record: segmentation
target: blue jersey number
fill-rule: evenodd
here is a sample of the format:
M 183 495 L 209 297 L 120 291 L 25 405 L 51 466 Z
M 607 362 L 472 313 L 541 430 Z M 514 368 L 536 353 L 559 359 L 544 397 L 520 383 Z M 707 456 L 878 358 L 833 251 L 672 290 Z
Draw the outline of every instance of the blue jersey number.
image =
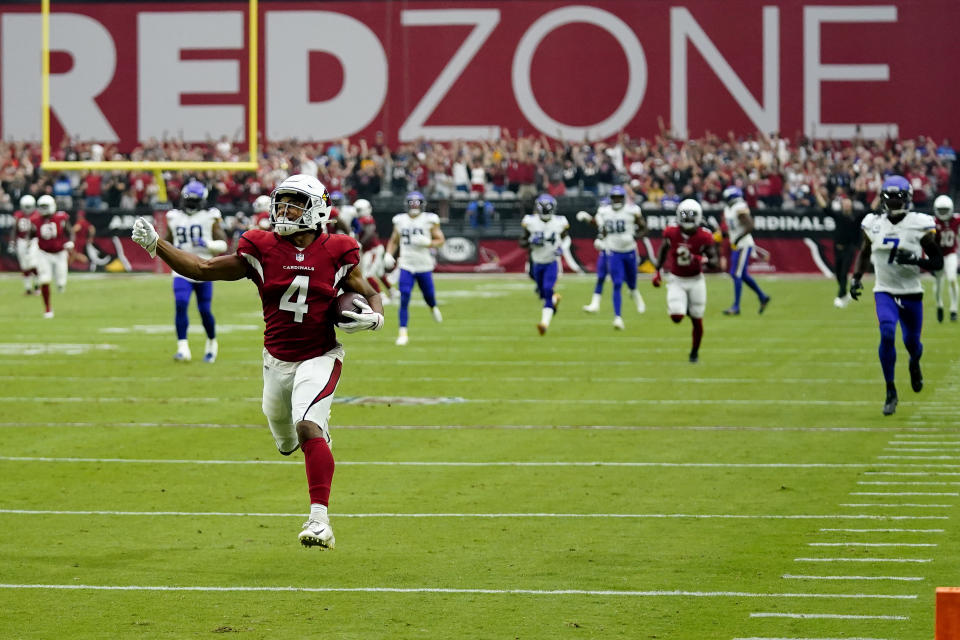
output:
M 613 234 L 615 233 L 620 234 L 625 233 L 625 221 L 621 220 L 614 221 L 606 221 L 604 227 L 605 225 L 605 232 L 608 234 Z
M 189 227 L 183 226 L 176 227 L 176 243 L 178 247 L 190 243 L 197 246 L 202 238 L 202 227 L 196 224 Z
M 537 231 L 532 234 L 530 241 L 531 245 L 537 246 L 552 245 L 556 243 L 557 237 L 555 232 L 552 232 L 549 236 L 545 236 L 545 233 L 541 231 Z
M 883 245 L 892 244 L 891 250 L 890 254 L 888 258 L 888 264 L 892 264 L 894 261 L 900 240 L 899 238 L 883 238 Z
M 412 239 L 411 241 L 412 236 L 417 235 L 423 235 L 423 230 L 419 228 L 415 228 L 411 229 L 405 229 L 401 230 L 401 234 L 402 238 L 401 240 L 402 244 L 407 245 L 411 245 Z

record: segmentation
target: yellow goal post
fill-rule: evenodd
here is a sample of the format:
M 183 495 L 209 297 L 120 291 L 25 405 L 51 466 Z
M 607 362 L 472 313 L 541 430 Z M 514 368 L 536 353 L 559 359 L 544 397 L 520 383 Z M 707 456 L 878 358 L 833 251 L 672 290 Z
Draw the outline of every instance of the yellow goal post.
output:
M 248 103 L 247 108 L 249 161 L 61 161 L 51 160 L 50 101 L 50 0 L 41 0 L 42 28 L 42 58 L 41 169 L 48 171 L 85 171 L 140 170 L 153 172 L 159 188 L 158 197 L 162 202 L 167 200 L 163 171 L 199 171 L 216 170 L 239 171 L 256 171 L 258 167 L 258 70 L 259 54 L 258 49 L 259 27 L 258 0 L 248 0 Z

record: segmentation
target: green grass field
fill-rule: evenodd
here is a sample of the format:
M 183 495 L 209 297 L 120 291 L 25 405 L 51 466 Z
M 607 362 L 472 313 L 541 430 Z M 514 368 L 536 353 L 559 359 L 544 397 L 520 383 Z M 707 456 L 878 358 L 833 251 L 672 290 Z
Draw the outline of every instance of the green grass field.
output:
M 690 322 L 674 327 L 665 313 L 665 292 L 640 281 L 649 310 L 640 317 L 625 303 L 626 332 L 614 332 L 608 291 L 598 316 L 583 313 L 594 278 L 565 276 L 558 287 L 565 300 L 547 336 L 537 336 L 538 304 L 528 280 L 517 277 L 440 277 L 437 283 L 445 321 L 436 325 L 420 302 L 412 310 L 410 345 L 396 348 L 396 306 L 389 307 L 384 331 L 343 336 L 348 354 L 331 421 L 337 467 L 331 503 L 336 550 L 302 549 L 296 539 L 308 507 L 301 455 L 279 457 L 260 413 L 262 326 L 256 289 L 249 282 L 216 284 L 214 309 L 221 330 L 218 362 L 174 364 L 173 308 L 169 277 L 146 276 L 76 277 L 55 301 L 56 319 L 42 320 L 40 300 L 21 296 L 19 277 L 0 277 L 0 638 L 191 638 L 226 632 L 247 638 L 642 638 L 703 640 L 745 638 L 933 638 L 934 588 L 960 583 L 960 416 L 957 412 L 960 324 L 937 324 L 927 301 L 923 393 L 911 393 L 901 344 L 898 370 L 901 404 L 895 416 L 881 416 L 884 390 L 876 352 L 878 337 L 871 295 L 843 310 L 833 309 L 834 283 L 823 278 L 761 280 L 774 301 L 762 317 L 749 290 L 741 317 L 723 317 L 732 289 L 725 276 L 712 277 L 700 364 L 688 364 Z M 195 359 L 202 353 L 203 336 L 191 334 Z

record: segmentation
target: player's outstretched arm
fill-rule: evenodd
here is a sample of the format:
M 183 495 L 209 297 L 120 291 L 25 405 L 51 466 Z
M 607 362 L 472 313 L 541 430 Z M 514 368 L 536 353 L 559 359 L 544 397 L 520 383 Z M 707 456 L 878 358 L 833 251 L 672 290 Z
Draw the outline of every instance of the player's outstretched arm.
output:
M 226 280 L 238 280 L 246 276 L 246 263 L 239 255 L 234 254 L 207 259 L 202 259 L 196 255 L 177 249 L 170 242 L 160 239 L 153 225 L 140 216 L 135 222 L 131 239 L 150 253 L 151 257 L 159 257 L 175 271 L 188 278 L 203 281 Z

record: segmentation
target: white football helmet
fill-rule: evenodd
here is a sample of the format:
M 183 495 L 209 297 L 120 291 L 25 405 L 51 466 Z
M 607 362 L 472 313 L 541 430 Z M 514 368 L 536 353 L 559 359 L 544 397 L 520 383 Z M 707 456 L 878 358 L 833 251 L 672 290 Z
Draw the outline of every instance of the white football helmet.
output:
M 952 199 L 946 195 L 939 195 L 934 202 L 934 210 L 936 217 L 942 220 L 949 220 L 952 216 L 954 212 Z
M 354 202 L 353 206 L 356 210 L 359 217 L 364 217 L 372 215 L 372 205 L 368 200 L 364 199 L 359 199 Z
M 19 203 L 20 209 L 23 213 L 28 214 L 32 213 L 36 208 L 36 199 L 32 195 L 26 194 L 21 197 Z
M 56 211 L 56 202 L 52 195 L 41 195 L 37 200 L 37 208 L 43 216 L 52 216 Z
M 329 194 L 325 186 L 315 177 L 305 174 L 296 174 L 285 179 L 271 194 L 271 223 L 275 232 L 281 235 L 289 235 L 303 231 L 319 229 L 328 219 L 331 207 Z M 291 219 L 287 213 L 291 211 L 300 211 L 300 215 Z M 292 201 L 280 202 L 285 197 L 294 196 Z
M 693 231 L 702 224 L 702 207 L 698 201 L 691 199 L 684 199 L 678 206 L 676 212 L 676 216 L 679 226 L 688 233 Z
M 266 195 L 261 195 L 255 199 L 252 205 L 253 212 L 258 213 L 269 212 L 271 207 L 271 200 L 270 196 Z

